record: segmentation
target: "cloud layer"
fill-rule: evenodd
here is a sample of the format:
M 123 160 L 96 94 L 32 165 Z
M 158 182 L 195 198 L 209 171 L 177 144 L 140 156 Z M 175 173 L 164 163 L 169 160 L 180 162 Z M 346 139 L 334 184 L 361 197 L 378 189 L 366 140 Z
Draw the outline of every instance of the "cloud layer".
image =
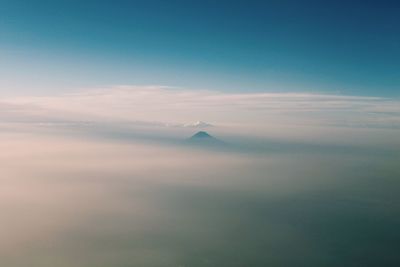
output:
M 296 93 L 227 93 L 211 91 L 202 91 L 188 90 L 156 86 L 115 86 L 115 87 L 96 89 L 70 94 L 54 96 L 2 98 L 0 100 L 1 120 L 11 122 L 42 122 L 73 121 L 77 122 L 88 121 L 114 121 L 137 122 L 160 125 L 189 125 L 199 121 L 204 121 L 219 125 L 225 125 L 250 126 L 260 128 L 270 127 L 276 125 L 295 125 L 336 126 L 378 128 L 400 128 L 400 101 L 396 99 L 373 97 L 350 96 Z
M 281 142 L 294 142 L 319 144 L 372 146 L 376 148 L 390 148 L 400 146 L 400 100 L 376 97 L 331 95 L 302 93 L 231 93 L 182 89 L 157 86 L 113 86 L 115 87 L 92 89 L 69 94 L 48 96 L 29 96 L 0 99 L 0 127 L 2 131 L 23 132 L 29 133 L 37 131 L 53 134 L 89 134 L 91 138 L 96 137 L 130 140 L 134 139 L 160 142 L 181 140 L 190 136 L 201 126 L 212 124 L 212 128 L 206 130 L 225 140 L 246 144 L 253 143 L 258 147 L 260 143 Z

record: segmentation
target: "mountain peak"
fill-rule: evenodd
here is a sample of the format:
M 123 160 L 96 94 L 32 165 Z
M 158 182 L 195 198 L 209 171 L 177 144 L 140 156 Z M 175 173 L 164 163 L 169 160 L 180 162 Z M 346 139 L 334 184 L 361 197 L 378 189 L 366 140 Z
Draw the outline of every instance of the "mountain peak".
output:
M 225 145 L 226 144 L 222 141 L 216 138 L 204 131 L 199 131 L 193 135 L 188 139 L 187 140 L 190 144 L 199 146 L 210 147 L 221 147 Z
M 191 137 L 191 139 L 204 138 L 214 138 L 206 132 L 204 131 L 199 131 Z

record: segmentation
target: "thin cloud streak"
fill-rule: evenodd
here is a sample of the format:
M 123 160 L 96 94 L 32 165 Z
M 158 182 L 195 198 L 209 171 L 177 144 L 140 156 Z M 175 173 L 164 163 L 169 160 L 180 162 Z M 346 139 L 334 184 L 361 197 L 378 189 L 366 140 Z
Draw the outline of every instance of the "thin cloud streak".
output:
M 400 128 L 400 101 L 395 99 L 376 97 L 334 95 L 303 93 L 231 93 L 182 89 L 160 86 L 114 86 L 114 87 L 95 89 L 69 94 L 55 96 L 0 98 L 1 120 L 9 122 L 39 122 L 43 123 L 60 121 L 77 122 L 87 121 L 94 122 L 126 122 L 159 126 L 184 126 L 200 120 L 218 126 L 243 126 L 261 129 L 277 125 L 322 126 L 332 126 L 366 128 Z

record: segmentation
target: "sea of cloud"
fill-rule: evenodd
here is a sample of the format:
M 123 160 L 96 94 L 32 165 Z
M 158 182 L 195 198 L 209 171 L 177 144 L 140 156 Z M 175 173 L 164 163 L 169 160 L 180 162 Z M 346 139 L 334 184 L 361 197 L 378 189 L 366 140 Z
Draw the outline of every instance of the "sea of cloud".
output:
M 0 232 L 0 265 L 11 267 L 30 266 L 34 267 L 187 266 L 394 266 L 399 262 L 397 250 L 400 200 L 398 194 L 400 171 L 398 164 L 400 156 L 399 124 L 400 110 L 398 101 L 393 99 L 309 94 L 273 93 L 236 94 L 206 91 L 195 91 L 155 86 L 141 87 L 122 86 L 56 96 L 4 98 L 0 100 L 1 117 L 0 134 L 0 208 L 2 212 Z M 205 130 L 228 143 L 231 149 L 192 147 L 183 141 L 199 129 Z M 196 121 L 204 121 L 209 125 L 196 128 Z

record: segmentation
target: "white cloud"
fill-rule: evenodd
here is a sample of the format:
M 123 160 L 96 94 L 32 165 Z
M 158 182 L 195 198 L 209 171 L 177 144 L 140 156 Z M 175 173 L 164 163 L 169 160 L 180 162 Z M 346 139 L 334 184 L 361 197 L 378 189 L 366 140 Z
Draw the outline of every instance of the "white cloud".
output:
M 396 99 L 373 97 L 332 95 L 301 93 L 227 93 L 223 92 L 188 90 L 157 86 L 116 86 L 109 88 L 94 89 L 76 93 L 53 96 L 4 98 L 0 100 L 1 120 L 6 121 L 21 121 L 42 122 L 61 121 L 126 122 L 161 126 L 168 125 L 188 125 L 194 121 L 211 121 L 219 125 L 255 127 L 262 129 L 282 125 L 366 127 L 371 128 L 400 128 L 400 101 Z

